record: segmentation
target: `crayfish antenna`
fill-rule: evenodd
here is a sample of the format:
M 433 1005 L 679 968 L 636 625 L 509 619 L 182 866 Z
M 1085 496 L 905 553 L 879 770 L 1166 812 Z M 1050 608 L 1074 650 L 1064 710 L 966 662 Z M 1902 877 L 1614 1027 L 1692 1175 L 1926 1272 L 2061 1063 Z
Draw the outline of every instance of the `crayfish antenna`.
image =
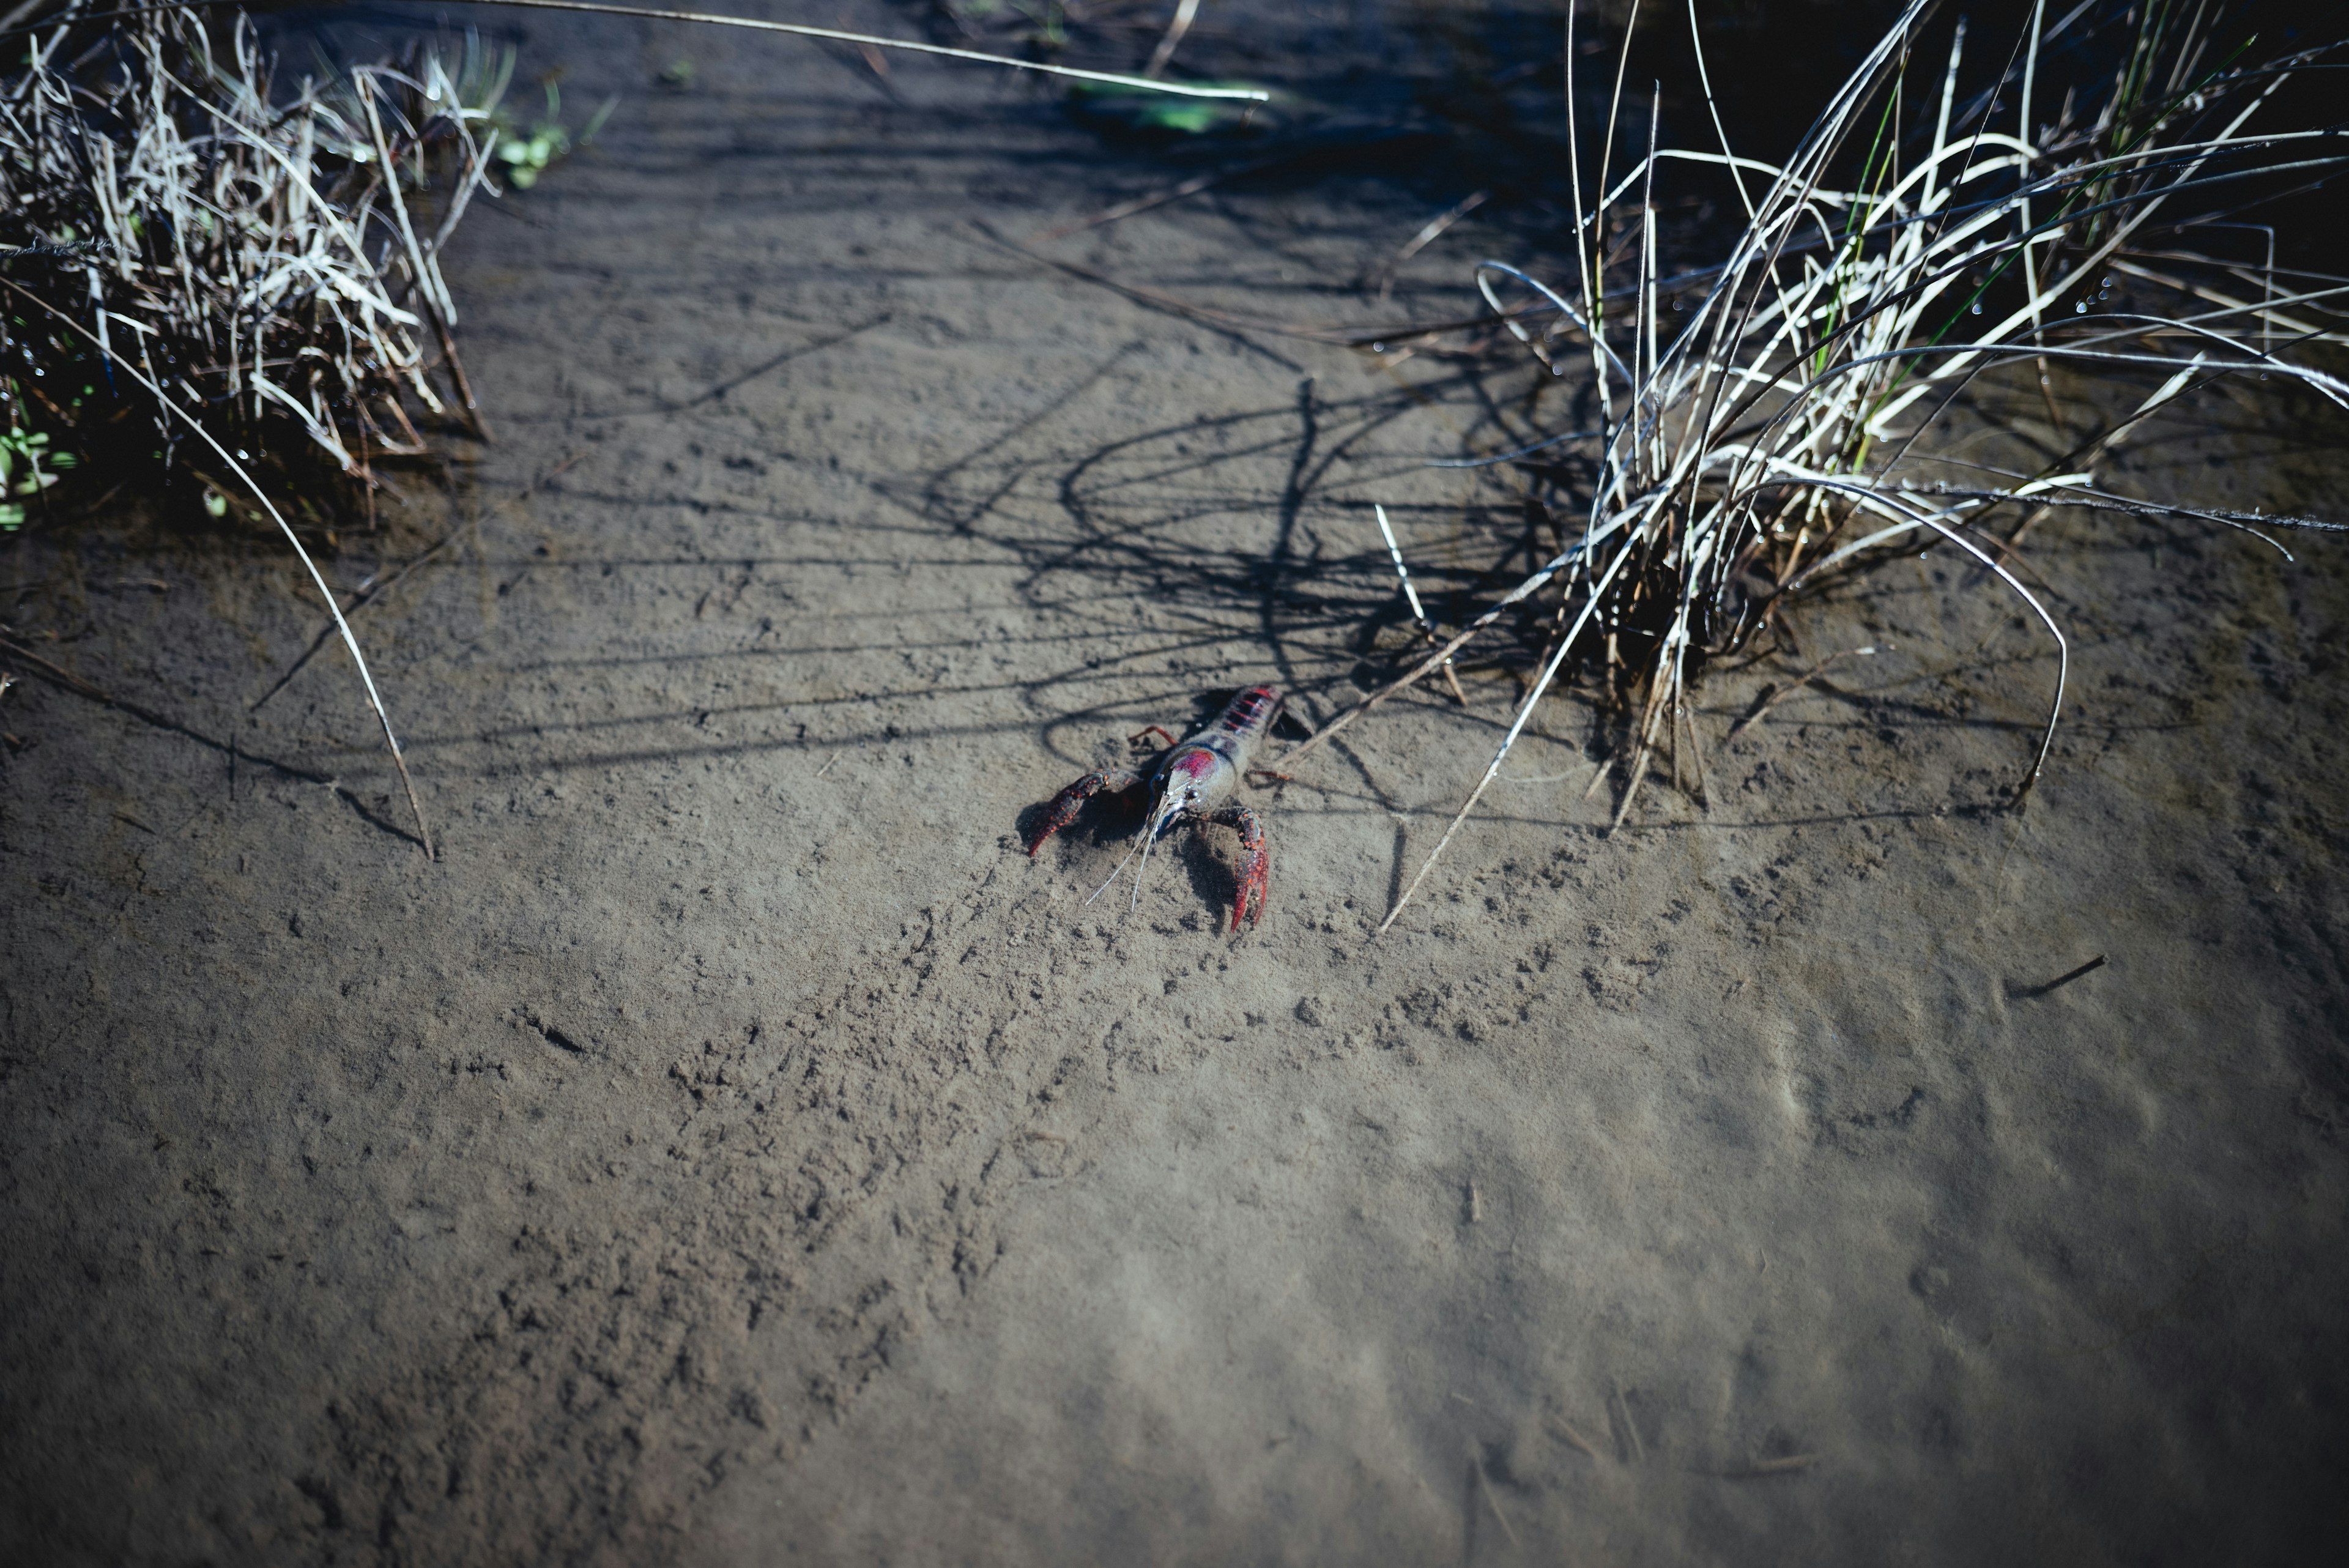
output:
M 1108 890 L 1143 846 L 1138 846 L 1129 850 L 1112 871 L 1109 878 L 1084 901 L 1089 906 Z
M 1138 908 L 1139 894 L 1147 868 L 1151 845 L 1165 832 L 1183 807 L 1183 803 L 1174 796 L 1171 788 L 1162 797 L 1146 828 L 1141 866 L 1136 872 L 1130 902 L 1130 913 Z
M 1143 856 L 1143 868 L 1146 869 L 1150 841 L 1161 826 L 1161 812 L 1154 807 L 1145 816 L 1143 840 L 1127 852 L 1113 869 L 1110 877 L 1085 901 L 1088 907 L 1105 893 L 1138 853 Z M 1142 871 L 1136 870 L 1135 895 L 1137 900 Z
M 1145 824 L 1141 863 L 1135 873 L 1129 902 L 1129 913 L 1134 912 L 1138 908 L 1139 893 L 1146 873 L 1151 849 L 1164 826 L 1167 813 L 1154 813 L 1152 819 Z
M 1146 861 L 1147 836 L 1142 843 L 1132 847 L 1112 870 L 1110 877 L 1085 901 L 1089 907 L 1112 886 L 1118 877 L 1133 860 L 1136 853 L 1144 853 Z

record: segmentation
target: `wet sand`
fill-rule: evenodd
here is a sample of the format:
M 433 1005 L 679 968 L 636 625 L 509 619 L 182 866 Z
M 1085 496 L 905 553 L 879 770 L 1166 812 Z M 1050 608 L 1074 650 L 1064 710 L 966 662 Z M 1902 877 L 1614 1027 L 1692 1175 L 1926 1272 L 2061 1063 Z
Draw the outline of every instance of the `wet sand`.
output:
M 442 852 L 424 861 L 346 662 L 323 656 L 252 714 L 319 618 L 277 551 L 99 527 L 11 545 L 9 623 L 88 681 L 182 720 L 191 738 L 29 680 L 0 701 L 0 1557 L 22 1563 L 2302 1562 L 2343 1523 L 2349 1061 L 2342 1030 L 2349 552 L 2089 515 L 2043 524 L 2029 554 L 2073 639 L 2072 699 L 2044 782 L 2009 811 L 2055 672 L 2052 644 L 1951 560 L 1902 560 L 1797 612 L 1806 651 L 1877 646 L 1724 741 L 1792 661 L 1719 673 L 1703 690 L 1704 794 L 1654 788 L 1613 836 L 1603 714 L 1561 701 L 1393 931 L 1372 933 L 1480 769 L 1521 688 L 1499 670 L 1399 702 L 1256 801 L 1275 855 L 1261 927 L 1229 939 L 1231 836 L 1182 837 L 1139 898 L 1085 902 L 1123 848 L 1105 815 L 1024 857 L 1022 815 L 1151 722 L 1180 728 L 1233 687 L 1268 680 L 1326 721 L 1410 646 L 1369 504 L 1386 502 L 1448 619 L 1496 556 L 1489 482 L 1433 470 L 1525 377 L 1425 357 L 1381 369 L 1350 349 L 1188 317 L 1042 264 L 1043 254 L 1228 314 L 1354 325 L 1392 318 L 1345 285 L 1452 200 L 1358 165 L 1238 185 L 1056 242 L 1026 237 L 1164 185 L 1165 165 L 977 74 L 900 64 L 894 103 L 854 57 L 667 27 L 531 20 L 530 57 L 565 61 L 570 101 L 626 94 L 602 145 L 465 232 L 452 276 L 494 434 L 445 504 L 425 485 L 381 557 L 456 539 L 359 618 Z M 2139 493 L 2349 518 L 2336 417 L 2245 392 L 2119 460 Z M 1392 313 L 1466 313 L 1466 265 L 1502 240 L 1469 224 L 1406 267 Z M 689 53 L 688 91 L 647 85 Z

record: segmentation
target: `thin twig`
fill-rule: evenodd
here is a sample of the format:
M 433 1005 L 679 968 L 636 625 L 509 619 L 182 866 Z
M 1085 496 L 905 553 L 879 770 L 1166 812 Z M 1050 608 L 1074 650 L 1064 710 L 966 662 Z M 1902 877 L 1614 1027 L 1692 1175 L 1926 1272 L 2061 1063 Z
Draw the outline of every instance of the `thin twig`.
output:
M 1595 1461 L 1603 1461 L 1603 1456 L 1596 1446 L 1578 1429 L 1561 1417 L 1547 1417 L 1547 1424 L 1550 1431 Z
M 1504 1511 L 1477 1456 L 1472 1451 L 1469 1456 L 1469 1463 L 1485 1501 L 1513 1546 L 1522 1545 L 1514 1528 Z
M 1167 30 L 1157 45 L 1143 72 L 1144 78 L 1154 80 L 1161 75 L 1191 26 L 1197 12 L 1200 0 L 1179 0 Z
M 409 560 L 388 578 L 370 577 L 362 582 L 343 607 L 345 616 L 356 614 L 442 550 L 455 536 L 448 534 Z M 249 705 L 248 713 L 255 712 L 287 685 L 336 635 L 336 623 L 330 619 L 316 635 L 313 640 L 269 689 Z
M 1382 306 L 1391 295 L 1393 284 L 1402 268 L 1423 248 L 1490 198 L 1490 190 L 1478 190 L 1427 223 L 1399 248 L 1381 266 L 1376 275 L 1376 296 Z
M 1196 175 L 1176 184 L 1112 206 L 1092 215 L 1029 235 L 1030 244 L 1055 240 L 1127 218 L 1181 200 L 1250 174 L 1292 161 L 1300 154 L 1290 151 L 1248 161 L 1229 168 Z
M 445 535 L 404 564 L 388 578 L 371 576 L 361 583 L 344 609 L 347 615 L 357 612 L 427 562 L 454 540 L 455 534 Z M 285 688 L 335 634 L 335 624 L 330 620 L 270 689 L 250 705 L 247 712 L 254 712 Z M 496 504 L 501 507 L 520 505 L 548 483 L 574 466 L 587 454 L 584 450 L 575 452 L 544 472 L 512 496 Z
M 1816 680 L 1837 662 L 1848 657 L 1874 655 L 1877 651 L 1873 645 L 1840 650 L 1823 659 L 1794 680 L 1767 691 L 1752 711 L 1733 729 L 1725 743 L 1732 744 L 1761 722 L 1772 707 Z

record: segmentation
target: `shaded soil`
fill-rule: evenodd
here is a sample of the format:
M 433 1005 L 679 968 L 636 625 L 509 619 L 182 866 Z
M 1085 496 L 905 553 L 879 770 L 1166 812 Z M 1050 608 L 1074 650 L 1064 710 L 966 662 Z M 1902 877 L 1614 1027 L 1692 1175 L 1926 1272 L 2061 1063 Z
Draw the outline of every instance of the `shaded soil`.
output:
M 2349 554 L 2088 515 L 2043 524 L 2029 554 L 2073 636 L 2073 698 L 2048 775 L 2021 813 L 2004 809 L 2054 677 L 2052 644 L 1940 555 L 1899 562 L 1797 612 L 1806 652 L 1877 646 L 1724 742 L 1794 660 L 1718 672 L 1706 688 L 1704 795 L 1658 789 L 1612 837 L 1603 713 L 1562 701 L 1394 931 L 1371 934 L 1481 767 L 1519 689 L 1502 669 L 1404 702 L 1258 799 L 1276 857 L 1261 929 L 1229 940 L 1229 835 L 1187 836 L 1139 897 L 1085 903 L 1123 847 L 1106 815 L 1024 857 L 1021 814 L 1149 723 L 1189 721 L 1232 687 L 1271 680 L 1326 720 L 1409 647 L 1369 503 L 1387 502 L 1448 619 L 1494 563 L 1507 482 L 1421 467 L 1509 412 L 1526 378 L 1483 363 L 1392 359 L 1181 315 L 1040 263 L 1042 254 L 1234 315 L 1356 325 L 1466 311 L 1465 265 L 1511 236 L 1468 223 L 1410 263 L 1384 310 L 1350 285 L 1462 192 L 1344 164 L 1229 187 L 1056 242 L 1025 238 L 1165 184 L 1168 153 L 1105 140 L 988 77 L 665 27 L 533 18 L 521 29 L 577 100 L 627 95 L 601 145 L 467 231 L 453 277 L 496 442 L 336 568 L 343 582 L 456 535 L 359 619 L 443 850 L 425 862 L 345 662 L 323 656 L 252 712 L 317 624 L 277 552 L 99 528 L 5 545 L 5 622 L 89 682 L 182 720 L 191 738 L 28 678 L 0 699 L 0 1555 L 40 1563 L 1430 1561 L 2287 1562 L 2343 1522 L 2349 1054 L 2342 1029 Z M 2349 516 L 2334 418 L 2245 395 L 2122 456 L 2141 493 Z M 2046 443 L 2027 406 L 1988 439 Z M 649 85 L 689 54 L 689 89 Z

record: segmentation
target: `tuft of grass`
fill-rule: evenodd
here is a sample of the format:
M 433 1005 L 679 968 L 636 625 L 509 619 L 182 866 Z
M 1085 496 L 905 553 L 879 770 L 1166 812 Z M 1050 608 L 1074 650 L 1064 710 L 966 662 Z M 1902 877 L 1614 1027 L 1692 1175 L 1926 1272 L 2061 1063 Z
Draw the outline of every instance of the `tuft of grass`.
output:
M 2014 800 L 2040 776 L 2061 711 L 2069 652 L 2056 618 L 2008 564 L 2020 535 L 2054 506 L 2194 517 L 2276 544 L 2272 530 L 2340 526 L 2295 517 L 2251 517 L 2120 495 L 2098 483 L 2097 465 L 2147 420 L 2223 378 L 2249 373 L 2293 380 L 2349 409 L 2349 385 L 2307 361 L 2306 348 L 2336 343 L 2349 280 L 2223 260 L 2216 245 L 2253 200 L 2318 179 L 2349 162 L 2333 129 L 2273 124 L 2286 84 L 2341 53 L 2333 44 L 2254 64 L 2221 49 L 2211 7 L 2083 5 L 2051 22 L 2041 5 L 1991 83 L 1963 98 L 1964 21 L 1934 69 L 1917 57 L 1930 0 L 1912 0 L 1780 163 L 1736 156 L 1713 115 L 1719 147 L 1674 151 L 1649 143 L 1619 165 L 1623 64 L 1589 186 L 1569 111 L 1568 154 L 1576 192 L 1572 273 L 1558 286 L 1497 261 L 1480 265 L 1475 282 L 1516 339 L 1555 375 L 1587 358 L 1600 418 L 1588 441 L 1594 474 L 1580 535 L 1411 670 L 1338 717 L 1281 763 L 1284 768 L 1383 701 L 1430 674 L 1519 603 L 1556 604 L 1543 663 L 1491 763 L 1381 928 L 1392 924 L 1479 802 L 1537 707 L 1565 669 L 1596 668 L 1625 697 L 1631 727 L 1614 826 L 1622 825 L 1661 757 L 1676 780 L 1701 789 L 1703 753 L 1686 696 L 1706 659 L 1738 649 L 1770 624 L 1787 597 L 1930 535 L 1963 552 L 2041 623 L 2059 654 L 2047 724 Z M 1982 379 L 2017 372 L 2036 381 L 2071 449 L 2032 472 L 1973 471 L 1962 485 L 1927 477 L 1932 431 L 1958 397 Z M 1724 182 L 1745 219 L 1722 262 L 1692 278 L 1666 278 L 1660 259 L 1658 181 L 1692 165 Z M 2056 418 L 2047 366 L 2133 389 L 2115 418 L 2078 407 Z M 2059 59 L 2075 78 L 2058 99 L 2048 78 Z M 2003 539 L 1992 524 L 2022 516 Z
M 454 70 L 430 47 L 281 94 L 248 18 L 177 5 L 96 25 L 66 18 L 24 36 L 24 64 L 0 84 L 0 237 L 22 247 L 5 273 L 17 293 L 93 329 L 94 346 L 20 306 L 0 317 L 0 419 L 17 454 L 36 435 L 119 475 L 146 464 L 160 480 L 185 466 L 212 496 L 231 493 L 205 443 L 190 441 L 191 421 L 258 470 L 277 472 L 306 495 L 372 496 L 382 485 L 378 464 L 429 451 L 419 421 L 477 411 L 450 335 L 459 314 L 438 259 L 474 195 L 487 186 L 500 135 L 479 92 L 488 79 L 471 49 Z M 117 356 L 139 367 L 152 396 L 117 370 Z

